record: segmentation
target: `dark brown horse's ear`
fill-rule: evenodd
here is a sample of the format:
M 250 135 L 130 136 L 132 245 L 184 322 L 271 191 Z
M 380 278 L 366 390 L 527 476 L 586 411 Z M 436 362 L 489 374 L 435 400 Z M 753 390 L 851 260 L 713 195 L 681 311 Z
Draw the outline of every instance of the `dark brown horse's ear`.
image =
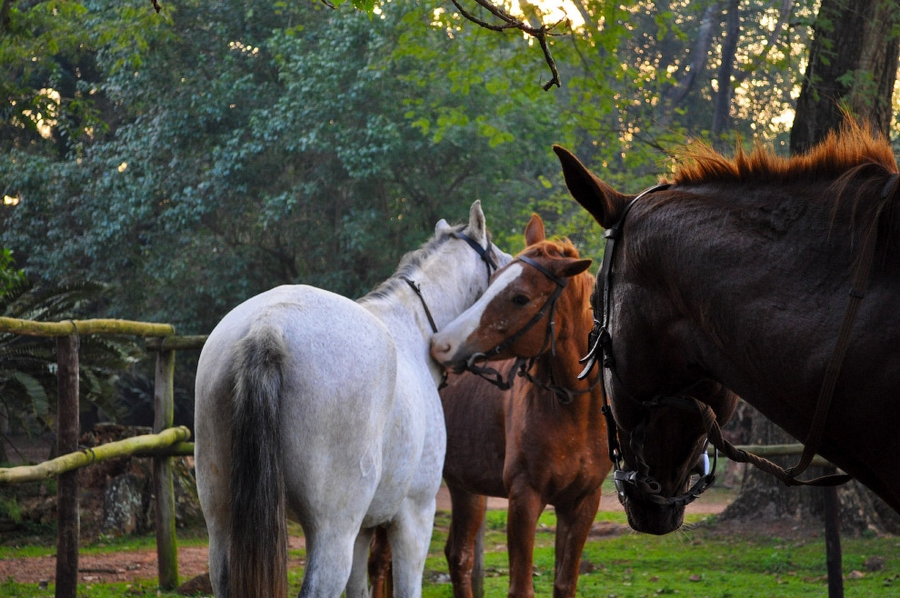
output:
M 561 163 L 566 184 L 573 198 L 588 211 L 601 226 L 608 228 L 614 225 L 618 220 L 621 212 L 632 197 L 618 193 L 599 179 L 570 152 L 561 146 L 554 145 L 553 149 Z
M 532 214 L 531 218 L 525 229 L 525 237 L 526 245 L 530 246 L 545 240 L 545 228 L 541 217 L 536 213 Z

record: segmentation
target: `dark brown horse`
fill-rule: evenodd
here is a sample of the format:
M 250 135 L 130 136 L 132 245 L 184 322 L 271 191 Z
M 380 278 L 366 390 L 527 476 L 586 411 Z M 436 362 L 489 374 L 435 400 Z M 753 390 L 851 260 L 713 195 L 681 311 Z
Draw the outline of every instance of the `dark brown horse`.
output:
M 605 361 L 605 386 L 617 426 L 623 471 L 634 475 L 623 486 L 624 502 L 632 528 L 663 534 L 681 525 L 684 505 L 667 499 L 684 491 L 708 429 L 698 414 L 726 421 L 734 407 L 733 391 L 799 440 L 813 439 L 812 448 L 880 495 L 894 509 L 900 511 L 900 396 L 900 264 L 897 168 L 890 142 L 874 138 L 852 121 L 805 156 L 781 159 L 760 148 L 728 159 L 702 145 L 689 146 L 671 183 L 636 197 L 618 193 L 598 179 L 567 150 L 556 148 L 570 192 L 606 230 L 611 239 L 592 301 L 597 322 L 592 357 Z
M 534 215 L 525 230 L 527 246 L 509 265 L 496 273 L 484 298 L 432 338 L 432 356 L 447 367 L 459 371 L 473 355 L 489 354 L 493 359 L 520 358 L 493 363 L 496 372 L 509 373 L 511 388 L 503 391 L 471 374 L 453 376 L 441 394 L 449 434 L 443 474 L 452 498 L 451 527 L 446 552 L 456 597 L 471 597 L 474 541 L 484 517 L 486 496 L 509 497 L 508 542 L 510 573 L 509 596 L 529 597 L 534 595 L 532 557 L 537 519 L 547 504 L 555 506 L 557 518 L 554 597 L 571 597 L 575 595 L 582 549 L 599 505 L 602 483 L 611 468 L 601 412 L 603 402 L 599 385 L 577 379 L 579 358 L 587 351 L 587 335 L 592 325 L 589 300 L 594 278 L 586 271 L 592 260 L 580 259 L 572 243 L 545 239 L 543 222 Z

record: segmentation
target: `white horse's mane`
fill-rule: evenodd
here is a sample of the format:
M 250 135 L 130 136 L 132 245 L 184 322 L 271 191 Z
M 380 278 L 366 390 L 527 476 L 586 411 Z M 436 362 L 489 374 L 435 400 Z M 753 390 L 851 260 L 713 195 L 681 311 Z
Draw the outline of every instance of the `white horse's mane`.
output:
M 462 224 L 448 229 L 444 229 L 439 231 L 419 248 L 409 252 L 403 256 L 394 274 L 382 282 L 374 289 L 364 296 L 358 299 L 357 303 L 363 304 L 392 296 L 396 288 L 406 285 L 403 278 L 415 279 L 420 267 L 429 256 L 436 252 L 438 248 L 455 235 L 465 229 L 466 225 Z

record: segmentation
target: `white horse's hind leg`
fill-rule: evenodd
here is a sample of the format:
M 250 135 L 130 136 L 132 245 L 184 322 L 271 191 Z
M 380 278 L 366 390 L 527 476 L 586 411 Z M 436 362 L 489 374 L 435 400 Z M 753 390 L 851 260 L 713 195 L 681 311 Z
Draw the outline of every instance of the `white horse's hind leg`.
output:
M 356 532 L 344 530 L 328 530 L 323 533 L 304 530 L 307 546 L 307 563 L 301 590 L 299 594 L 300 598 L 339 598 L 347 586 L 351 571 Z
M 227 580 L 228 558 L 230 538 L 227 532 L 222 529 L 220 525 L 211 523 L 208 517 L 209 545 L 209 576 L 214 596 L 219 596 L 223 597 L 227 595 Z
M 422 591 L 422 577 L 431 538 L 436 506 L 435 497 L 428 501 L 414 501 L 408 497 L 388 533 L 392 553 L 394 597 L 403 598 L 420 598 Z
M 374 528 L 360 530 L 354 546 L 353 561 L 350 577 L 345 592 L 346 598 L 365 598 L 369 595 L 367 573 L 367 566 L 370 546 L 374 532 Z

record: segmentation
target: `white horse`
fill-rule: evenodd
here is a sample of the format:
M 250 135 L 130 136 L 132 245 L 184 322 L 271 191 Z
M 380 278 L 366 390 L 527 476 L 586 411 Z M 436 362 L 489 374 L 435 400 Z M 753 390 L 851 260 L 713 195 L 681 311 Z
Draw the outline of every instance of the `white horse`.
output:
M 306 540 L 307 564 L 300 596 L 360 598 L 367 595 L 366 560 L 374 526 L 386 526 L 393 553 L 394 589 L 397 596 L 420 597 L 423 571 L 429 545 L 446 444 L 445 424 L 437 386 L 441 377 L 440 367 L 429 357 L 429 340 L 434 330 L 448 323 L 476 301 L 488 285 L 492 265 L 501 267 L 511 259 L 491 243 L 479 201 L 471 206 L 468 225 L 452 227 L 441 219 L 430 242 L 404 257 L 394 275 L 358 302 L 306 285 L 283 285 L 245 301 L 227 314 L 211 333 L 200 356 L 196 378 L 195 453 L 198 490 L 209 533 L 209 566 L 212 585 L 217 598 L 279 598 L 287 595 L 286 509 L 292 510 L 302 526 Z

